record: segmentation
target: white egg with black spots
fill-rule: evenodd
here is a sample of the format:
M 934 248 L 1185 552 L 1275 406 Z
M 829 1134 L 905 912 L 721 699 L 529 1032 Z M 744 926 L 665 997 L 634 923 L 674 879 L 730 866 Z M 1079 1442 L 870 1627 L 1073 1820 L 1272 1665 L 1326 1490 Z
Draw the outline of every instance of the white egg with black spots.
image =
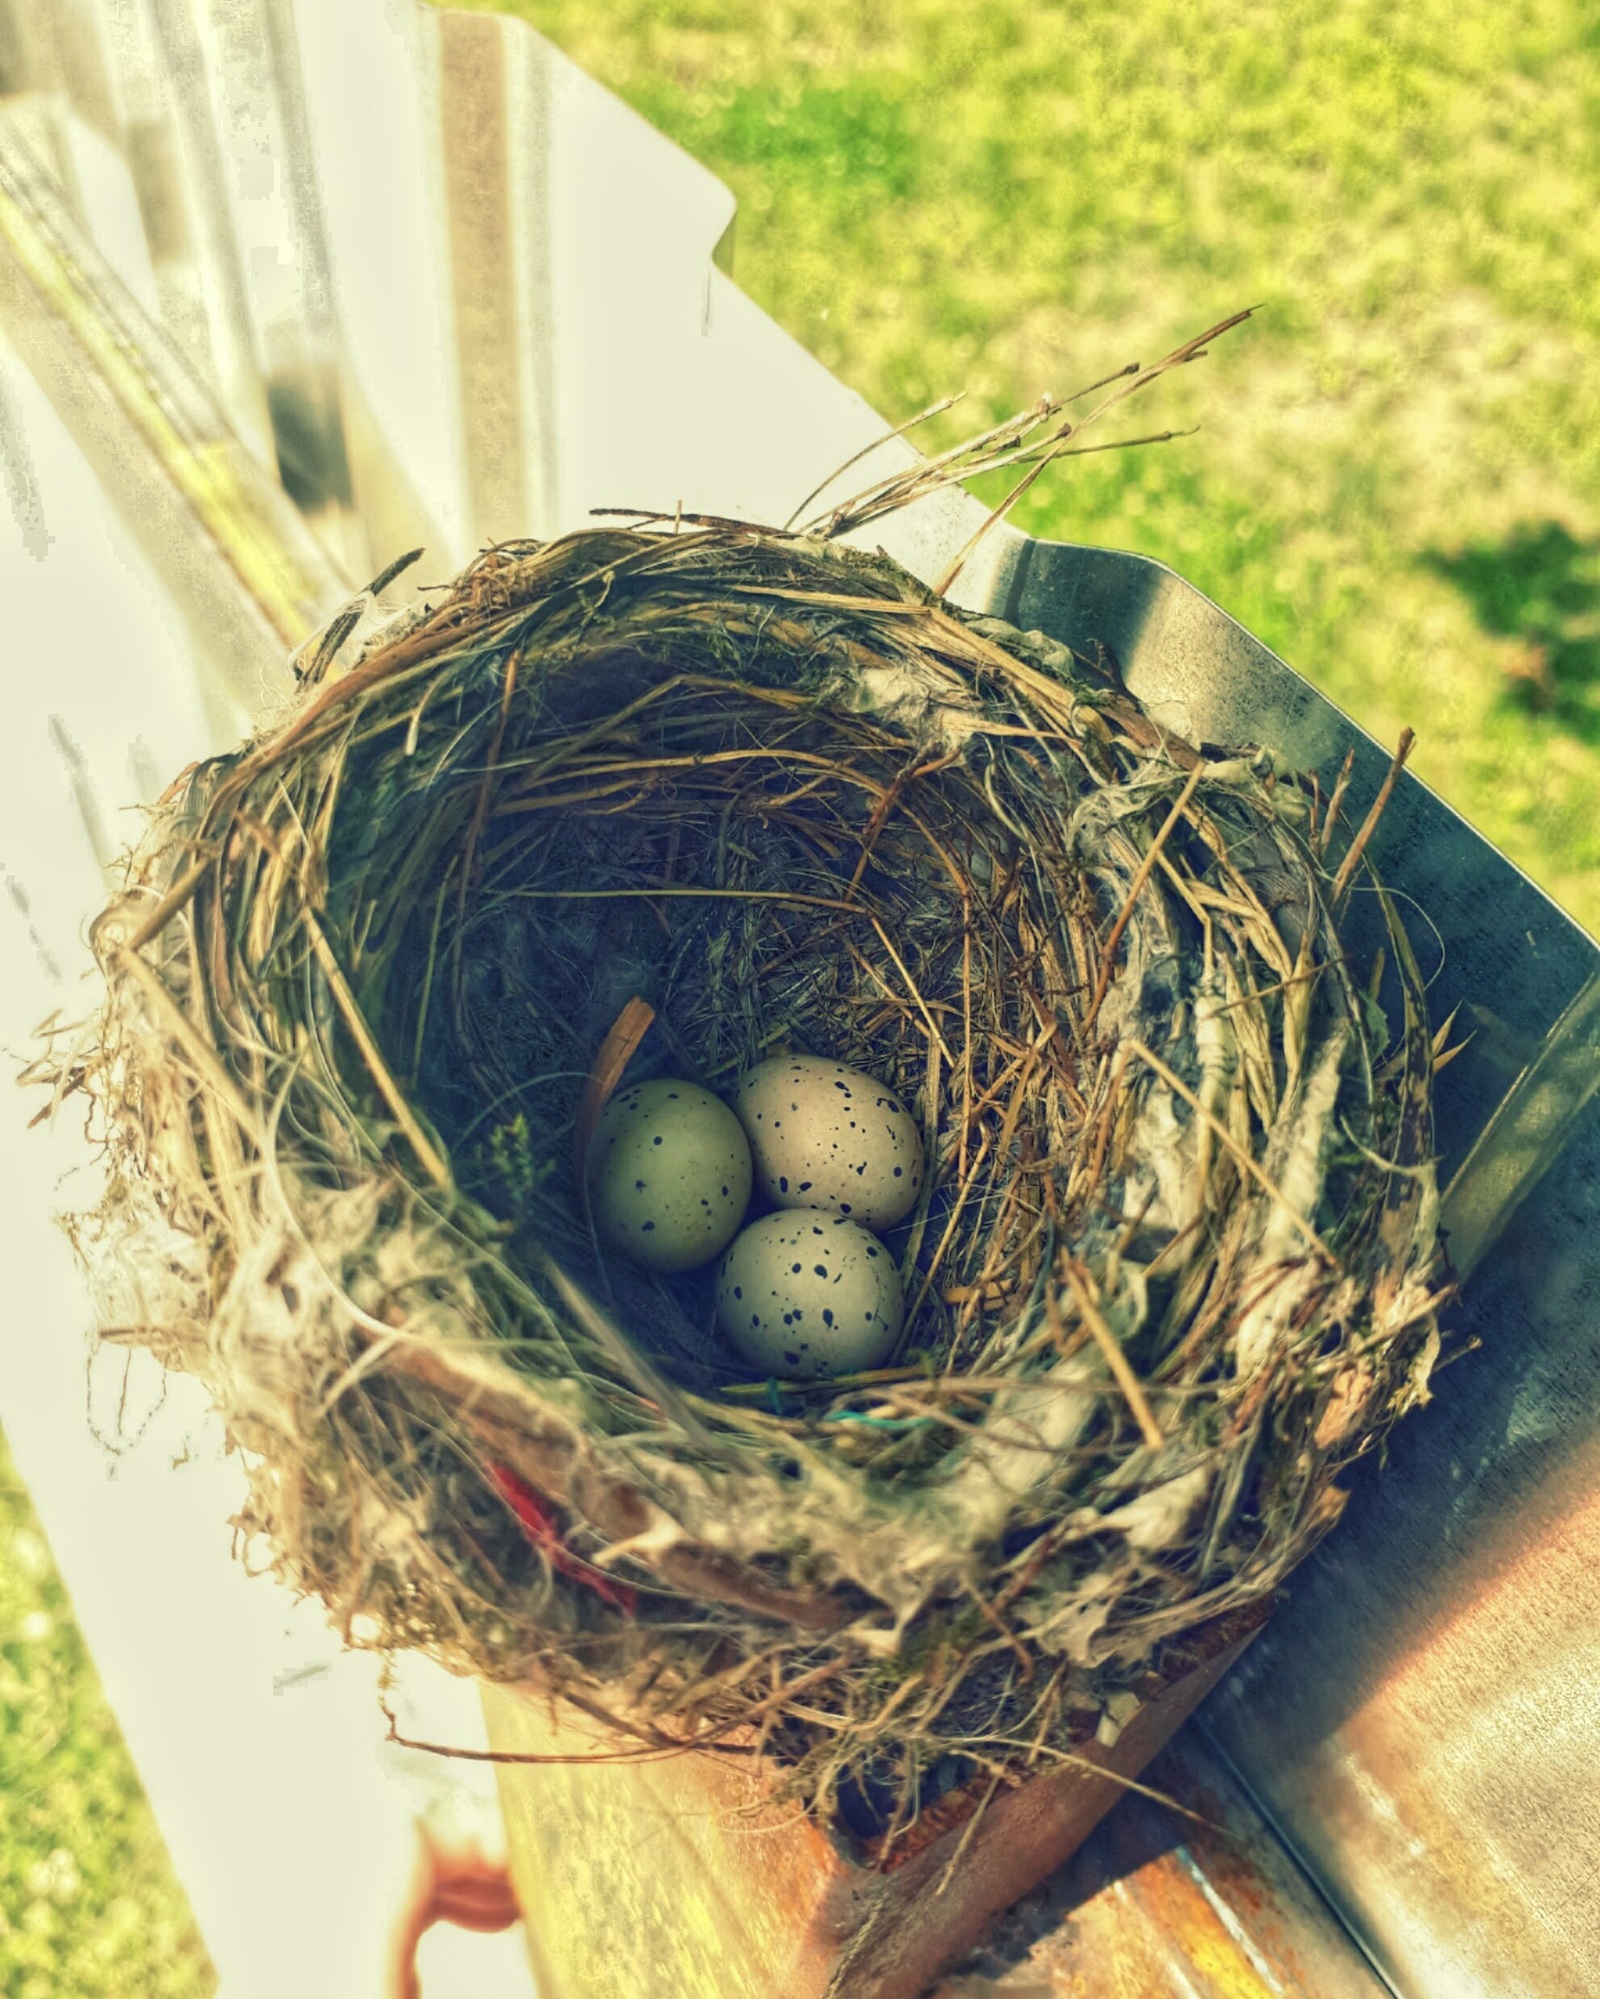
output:
M 898 1094 L 863 1073 L 821 1058 L 792 1056 L 769 1059 L 747 1072 L 738 1085 L 734 1105 L 749 1141 L 759 1188 L 779 1208 L 825 1208 L 873 1229 L 884 1229 L 903 1219 L 915 1205 L 923 1185 L 924 1153 L 916 1123 Z
M 856 1373 L 884 1363 L 902 1328 L 903 1304 L 899 1271 L 887 1248 L 855 1221 L 820 1210 L 787 1210 L 763 1216 L 740 1233 L 725 1256 L 718 1279 L 717 1316 L 722 1333 L 746 1361 L 766 1374 L 794 1380 L 816 1380 Z
M 753 1185 L 750 1151 L 738 1118 L 720 1099 L 697 1085 L 677 1079 L 659 1079 L 627 1087 L 612 1097 L 598 1122 L 588 1155 L 589 1199 L 597 1234 L 610 1249 L 645 1268 L 663 1272 L 685 1271 L 711 1261 L 727 1246 L 742 1222 Z

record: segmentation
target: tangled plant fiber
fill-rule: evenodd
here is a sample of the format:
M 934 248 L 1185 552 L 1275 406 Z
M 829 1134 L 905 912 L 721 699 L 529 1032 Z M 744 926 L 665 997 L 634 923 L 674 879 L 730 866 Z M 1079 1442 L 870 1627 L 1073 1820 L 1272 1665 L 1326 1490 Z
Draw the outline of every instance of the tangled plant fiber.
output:
M 108 995 L 86 1053 L 57 1065 L 56 1089 L 87 1089 L 105 1125 L 109 1191 L 76 1233 L 100 1281 L 107 1333 L 204 1377 L 250 1472 L 244 1531 L 284 1579 L 323 1598 L 354 1643 L 428 1649 L 458 1671 L 557 1693 L 610 1730 L 618 1757 L 702 1747 L 769 1758 L 787 1792 L 894 1854 L 943 1789 L 1042 1768 L 1179 1669 L 1200 1633 L 1266 1599 L 1340 1512 L 1339 1472 L 1425 1392 L 1438 1344 L 1430 1034 L 1414 961 L 1390 911 L 1387 988 L 1347 963 L 1338 925 L 1369 831 L 1263 755 L 1202 752 L 1154 724 L 1102 662 L 964 610 L 844 536 L 960 469 L 1021 460 L 1034 416 L 793 532 L 722 521 L 650 522 L 498 547 L 362 651 L 342 620 L 310 655 L 290 711 L 173 787 L 93 936 Z M 789 1047 L 863 1067 L 914 1104 L 935 1170 L 893 1245 L 906 1273 L 908 1324 L 892 1366 L 806 1387 L 751 1381 L 712 1336 L 704 1280 L 657 1280 L 597 1257 L 574 1160 L 622 1066 L 727 1088 L 746 1065 Z

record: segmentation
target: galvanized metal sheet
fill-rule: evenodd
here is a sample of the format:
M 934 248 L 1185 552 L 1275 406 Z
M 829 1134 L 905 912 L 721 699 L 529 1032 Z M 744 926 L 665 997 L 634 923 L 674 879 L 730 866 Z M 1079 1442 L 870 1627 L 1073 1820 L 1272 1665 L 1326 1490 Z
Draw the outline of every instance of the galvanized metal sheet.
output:
M 1142 1795 L 1127 1798 L 1047 1885 L 1014 1908 L 985 1941 L 938 1989 L 934 1999 L 1184 1999 L 1383 1999 L 1385 1989 L 1309 1879 L 1286 1853 L 1218 1754 L 1190 1729 L 1147 1766 L 1145 1781 L 1199 1817 L 1200 1823 Z
M 1439 1378 L 1435 1402 L 1395 1432 L 1386 1470 L 1359 1468 L 1345 1520 L 1293 1582 L 1280 1614 L 1205 1711 L 1205 1724 L 1399 1992 L 1411 1999 L 1575 1999 L 1600 1991 L 1600 1230 L 1600 1124 L 1595 1017 L 1600 950 L 1580 928 L 1424 786 L 1407 776 L 1398 788 L 1373 851 L 1384 875 L 1403 888 L 1437 1019 L 1457 1012 L 1466 1050 L 1440 1076 L 1437 1119 L 1444 1174 L 1458 1173 L 1446 1209 L 1472 1273 L 1456 1321 L 1483 1344 Z M 1076 644 L 1110 643 L 1132 687 L 1160 713 L 1202 739 L 1259 741 L 1330 780 L 1348 748 L 1357 758 L 1351 810 L 1359 816 L 1380 782 L 1387 756 L 1246 631 L 1160 564 L 1115 552 L 1021 543 L 993 557 L 987 592 L 994 609 Z

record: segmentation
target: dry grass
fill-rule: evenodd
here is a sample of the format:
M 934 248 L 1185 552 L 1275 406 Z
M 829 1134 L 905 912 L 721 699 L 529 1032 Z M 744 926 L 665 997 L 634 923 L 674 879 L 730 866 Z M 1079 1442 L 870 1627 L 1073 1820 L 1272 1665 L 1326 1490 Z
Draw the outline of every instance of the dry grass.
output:
M 204 1999 L 216 1981 L 87 1652 L 36 1517 L 0 1438 L 0 1798 L 5 1802 L 0 1852 L 0 1990 L 15 1999 Z
M 619 1755 L 764 1745 L 811 1808 L 872 1800 L 886 1845 L 908 1829 L 933 1766 L 995 1772 L 1070 1754 L 1116 1691 L 1147 1688 L 1204 1625 L 1260 1603 L 1338 1515 L 1337 1471 L 1424 1394 L 1436 1349 L 1429 1025 L 1402 932 L 1367 996 L 1339 943 L 1338 916 L 1370 830 L 1262 758 L 1208 760 L 1146 719 L 1105 664 L 971 615 L 841 538 L 963 471 L 1027 477 L 1127 394 L 1191 357 L 1209 335 L 1084 403 L 1040 409 L 790 535 L 698 520 L 503 546 L 346 666 L 335 634 L 310 656 L 296 706 L 176 789 L 94 942 L 111 991 L 97 1055 L 56 1080 L 95 1097 L 112 1143 L 112 1192 L 81 1232 L 110 1330 L 205 1376 L 254 1469 L 248 1525 L 285 1578 L 322 1596 L 356 1642 L 426 1646 L 462 1671 L 554 1688 L 615 1728 Z M 571 1166 L 611 1024 L 642 996 L 656 1015 L 639 1060 L 716 1086 L 782 1045 L 858 1063 L 917 1106 L 933 1169 L 896 1249 L 913 1305 L 890 1368 L 807 1390 L 751 1381 L 711 1339 L 704 1293 L 599 1260 Z

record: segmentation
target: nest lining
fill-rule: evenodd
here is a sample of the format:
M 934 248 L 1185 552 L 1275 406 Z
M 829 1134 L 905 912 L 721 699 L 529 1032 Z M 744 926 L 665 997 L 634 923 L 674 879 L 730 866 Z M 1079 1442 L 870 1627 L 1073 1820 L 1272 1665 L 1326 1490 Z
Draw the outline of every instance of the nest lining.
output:
M 1393 1019 L 1344 961 L 1338 915 L 1360 857 L 1334 807 L 1261 756 L 1202 753 L 1152 723 L 1104 663 L 955 608 L 890 562 L 843 546 L 843 515 L 809 536 L 722 522 L 596 531 L 488 552 L 426 613 L 341 667 L 334 633 L 286 716 L 170 793 L 94 937 L 109 993 L 90 1056 L 57 1079 L 89 1088 L 107 1120 L 110 1191 L 78 1237 L 101 1282 L 107 1329 L 205 1377 L 251 1474 L 243 1528 L 282 1577 L 324 1599 L 354 1643 L 426 1647 L 457 1670 L 557 1692 L 603 1723 L 621 1756 L 698 1746 L 773 1755 L 803 1802 L 897 1843 L 951 1778 L 1064 1756 L 1208 1622 L 1263 1602 L 1339 1513 L 1338 1472 L 1425 1393 L 1437 1349 L 1430 1039 L 1420 980 L 1388 901 Z M 905 1269 L 909 1322 L 892 1366 L 808 1388 L 751 1382 L 712 1337 L 705 1280 L 660 1281 L 597 1258 L 576 1191 L 581 1108 L 642 1000 L 655 1014 L 627 1074 L 680 1073 L 724 1091 L 748 1064 L 791 1046 L 865 1068 L 915 1105 L 933 1164 L 920 1208 L 890 1240 Z

